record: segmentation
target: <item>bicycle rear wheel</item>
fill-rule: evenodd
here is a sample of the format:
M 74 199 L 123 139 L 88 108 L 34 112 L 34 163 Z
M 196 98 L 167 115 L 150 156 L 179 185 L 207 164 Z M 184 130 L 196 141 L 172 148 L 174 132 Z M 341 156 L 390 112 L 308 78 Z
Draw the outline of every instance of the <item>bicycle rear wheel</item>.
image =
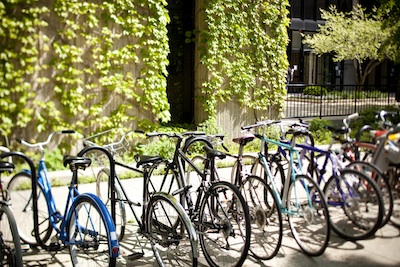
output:
M 149 201 L 146 224 L 147 224 L 147 230 L 157 262 L 161 266 L 197 266 L 198 260 L 198 242 L 195 230 L 189 218 L 180 204 L 171 195 L 164 193 L 156 193 Z
M 392 191 L 389 184 L 387 177 L 374 165 L 368 162 L 360 161 L 355 161 L 346 166 L 359 171 L 366 175 L 372 179 L 376 182 L 379 188 L 383 198 L 384 206 L 385 210 L 382 221 L 381 226 L 382 227 L 389 221 L 392 215 L 393 209 L 393 198 Z
M 71 259 L 74 266 L 107 266 L 114 267 L 116 264 L 116 257 L 111 257 L 110 252 L 117 254 L 119 253 L 119 248 L 114 226 L 110 214 L 106 218 L 105 215 L 106 209 L 102 210 L 100 205 L 104 205 L 99 198 L 97 202 L 92 198 L 96 196 L 89 197 L 87 194 L 82 194 L 74 201 L 68 214 L 67 229 L 68 242 Z
M 290 228 L 293 235 L 296 241 L 304 253 L 310 256 L 318 256 L 322 254 L 328 245 L 330 236 L 329 214 L 324 195 L 322 191 L 313 179 L 306 175 L 296 175 L 296 178 L 290 182 L 287 198 L 287 211 Z
M 33 205 L 32 186 L 32 182 L 30 174 L 22 172 L 12 177 L 12 178 L 7 186 L 8 194 L 10 198 L 13 202 L 10 208 L 12 211 L 16 221 L 20 238 L 26 243 L 33 245 L 37 245 L 37 241 L 34 235 Z M 39 230 L 41 240 L 44 244 L 50 238 L 52 231 L 52 227 L 48 210 L 47 202 L 43 188 L 37 184 L 37 193 L 38 201 L 37 199 Z
M 114 222 L 116 229 L 117 234 L 120 241 L 123 239 L 125 233 L 126 221 L 126 214 L 125 205 L 123 201 L 123 196 L 122 191 L 116 177 L 115 180 L 115 195 L 116 199 L 115 204 L 115 210 L 116 214 L 115 215 Z M 102 201 L 107 207 L 111 214 L 111 197 L 110 174 L 110 170 L 107 168 L 103 168 L 98 172 L 96 182 L 96 194 Z
M 378 187 L 372 179 L 361 173 L 352 169 L 344 169 L 340 171 L 340 177 L 331 177 L 326 184 L 324 190 L 327 200 L 329 210 L 331 226 L 335 233 L 341 237 L 348 240 L 358 240 L 365 239 L 375 234 L 381 224 L 384 212 L 383 199 Z
M 270 187 L 260 177 L 254 176 L 248 176 L 243 182 L 240 188 L 240 191 L 249 207 L 251 223 L 251 232 L 250 251 L 255 258 L 266 260 L 273 258 L 278 252 L 280 248 L 282 240 L 282 218 L 280 206 L 276 195 Z
M 21 245 L 17 227 L 16 222 L 12 213 L 8 206 L 4 205 L 0 205 L 0 236 L 1 262 L 1 266 L 6 266 L 21 267 L 23 266 Z
M 393 205 L 393 211 L 390 220 L 393 225 L 399 228 L 400 228 L 400 170 L 399 166 L 391 166 L 387 172 L 386 173 L 387 176 L 389 180 L 389 184 L 391 189 L 394 204 Z
M 258 158 L 252 167 L 252 171 L 251 172 L 252 174 L 262 178 L 269 186 L 275 190 L 278 190 L 281 196 L 282 196 L 284 184 L 286 179 L 284 169 L 281 162 L 282 162 L 279 158 L 275 157 L 270 161 L 268 159 L 267 163 L 272 176 L 268 176 L 267 171 L 266 169 L 265 171 L 264 165 L 262 161 L 262 159 Z M 274 179 L 274 182 L 270 181 L 270 179 Z
M 200 207 L 200 215 L 198 223 L 198 233 L 202 250 L 209 265 L 214 267 L 221 266 L 241 266 L 245 260 L 247 256 L 250 244 L 250 238 L 251 230 L 248 206 L 236 186 L 230 183 L 221 181 L 213 184 L 206 192 L 206 194 L 202 200 Z

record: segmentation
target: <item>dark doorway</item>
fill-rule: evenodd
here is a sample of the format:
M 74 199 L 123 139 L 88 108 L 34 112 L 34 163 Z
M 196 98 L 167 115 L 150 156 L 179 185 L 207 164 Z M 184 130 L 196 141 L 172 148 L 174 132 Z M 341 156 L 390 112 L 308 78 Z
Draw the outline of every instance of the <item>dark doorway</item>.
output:
M 187 35 L 194 30 L 194 10 L 195 0 L 168 0 L 168 8 L 171 21 L 168 27 L 168 33 L 170 49 L 168 73 L 167 84 L 167 92 L 170 105 L 170 109 L 173 123 L 190 123 L 193 121 L 194 109 L 194 103 L 193 99 L 194 93 L 194 44 Z

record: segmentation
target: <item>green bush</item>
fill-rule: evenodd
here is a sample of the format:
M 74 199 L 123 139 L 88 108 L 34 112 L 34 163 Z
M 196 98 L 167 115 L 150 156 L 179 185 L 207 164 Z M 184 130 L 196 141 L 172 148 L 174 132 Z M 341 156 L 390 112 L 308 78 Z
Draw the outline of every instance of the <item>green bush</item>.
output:
M 322 96 L 320 95 L 324 96 L 328 94 L 328 90 L 324 87 L 320 86 L 305 86 L 307 87 L 303 90 L 303 94 L 305 95 Z
M 329 143 L 332 137 L 332 136 L 331 132 L 326 127 L 332 125 L 332 122 L 329 120 L 317 118 L 310 121 L 310 127 L 309 129 L 313 136 L 314 136 L 315 144 L 325 144 Z

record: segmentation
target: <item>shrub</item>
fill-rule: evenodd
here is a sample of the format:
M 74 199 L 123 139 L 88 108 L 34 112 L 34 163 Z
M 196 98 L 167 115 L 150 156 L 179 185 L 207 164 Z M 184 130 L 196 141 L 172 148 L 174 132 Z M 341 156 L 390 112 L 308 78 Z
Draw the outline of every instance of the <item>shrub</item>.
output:
M 324 87 L 320 86 L 305 86 L 307 87 L 303 90 L 303 94 L 306 95 L 320 96 L 324 96 L 328 94 L 328 90 Z
M 316 118 L 310 121 L 310 131 L 314 137 L 315 143 L 316 144 L 328 144 L 332 137 L 331 132 L 326 127 L 332 125 L 332 122 L 328 120 Z

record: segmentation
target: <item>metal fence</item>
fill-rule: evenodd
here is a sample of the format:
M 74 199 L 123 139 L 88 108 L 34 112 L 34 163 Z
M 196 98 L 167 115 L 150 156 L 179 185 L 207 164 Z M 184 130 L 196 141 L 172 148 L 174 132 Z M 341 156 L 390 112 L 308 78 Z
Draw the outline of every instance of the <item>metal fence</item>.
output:
M 375 107 L 378 109 L 399 104 L 396 99 L 396 87 L 389 87 L 365 86 L 361 87 L 354 85 L 337 86 L 337 85 L 297 85 L 288 85 L 287 92 L 285 115 L 286 118 L 326 117 L 329 116 L 345 116 L 356 112 L 360 112 L 365 109 Z

